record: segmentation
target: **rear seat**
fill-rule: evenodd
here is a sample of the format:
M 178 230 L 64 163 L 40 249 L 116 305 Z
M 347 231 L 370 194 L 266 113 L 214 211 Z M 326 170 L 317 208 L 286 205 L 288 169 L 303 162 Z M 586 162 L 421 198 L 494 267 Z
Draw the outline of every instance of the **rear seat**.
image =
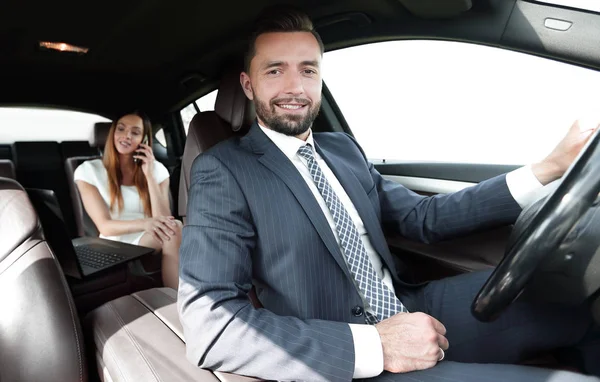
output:
M 62 141 L 60 144 L 61 154 L 64 161 L 69 158 L 83 156 L 97 156 L 101 154 L 100 148 L 95 146 L 90 145 L 90 141 Z
M 16 179 L 16 175 L 14 165 L 12 161 L 8 159 L 0 159 L 0 177 L 12 179 Z
M 94 135 L 90 147 L 92 155 L 64 156 L 65 168 L 70 193 L 76 228 L 77 237 L 89 236 L 87 237 L 94 237 L 99 235 L 99 231 L 85 210 L 77 187 L 74 181 L 74 173 L 78 166 L 88 160 L 96 159 L 101 157 L 112 123 L 110 122 L 99 122 L 94 125 Z M 169 190 L 169 201 L 172 211 L 173 201 L 171 193 Z M 84 149 L 80 145 L 79 150 Z M 73 152 L 73 148 L 69 149 Z
M 0 144 L 0 159 L 5 159 L 12 160 L 12 149 L 10 144 Z
M 73 211 L 68 188 L 67 179 L 64 170 L 61 152 L 58 142 L 47 141 L 43 142 L 16 142 L 12 144 L 12 154 L 16 170 L 16 178 L 23 187 L 28 188 L 48 189 L 54 191 L 58 199 L 70 235 L 74 237 L 76 234 L 76 227 L 73 215 Z
M 65 168 L 68 184 L 76 229 L 76 233 L 78 237 L 95 237 L 99 235 L 99 231 L 83 207 L 80 195 L 74 180 L 74 173 L 77 167 L 85 161 L 100 158 L 111 126 L 111 122 L 99 122 L 94 125 L 94 133 L 90 148 L 96 152 L 92 155 L 88 155 L 68 157 L 64 157 Z
M 176 306 L 177 291 L 167 288 L 155 288 L 119 298 L 98 308 L 88 315 L 86 320 L 87 326 L 93 333 L 98 364 L 102 380 L 136 381 L 141 380 L 192 381 L 256 381 L 255 379 L 217 372 L 212 372 L 200 369 L 188 361 L 185 355 L 185 341 Z M 239 84 L 239 72 L 229 72 L 222 80 L 215 107 L 215 112 L 198 113 L 191 122 L 183 158 L 180 188 L 180 195 L 185 202 L 180 203 L 180 214 L 185 215 L 191 165 L 196 156 L 221 140 L 237 134 L 244 134 L 254 115 L 253 109 L 247 107 L 248 103 Z

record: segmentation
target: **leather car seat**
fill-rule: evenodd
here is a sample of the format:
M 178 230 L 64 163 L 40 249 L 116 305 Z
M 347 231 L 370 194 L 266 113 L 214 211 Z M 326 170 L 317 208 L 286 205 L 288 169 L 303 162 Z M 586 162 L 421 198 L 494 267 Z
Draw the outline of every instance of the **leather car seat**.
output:
M 15 181 L 7 178 L 0 178 L 0 291 L 0 381 L 42 381 L 53 382 L 76 381 L 87 381 L 87 367 L 85 359 L 83 338 L 75 306 L 66 281 L 59 264 L 44 238 L 36 213 L 23 187 Z

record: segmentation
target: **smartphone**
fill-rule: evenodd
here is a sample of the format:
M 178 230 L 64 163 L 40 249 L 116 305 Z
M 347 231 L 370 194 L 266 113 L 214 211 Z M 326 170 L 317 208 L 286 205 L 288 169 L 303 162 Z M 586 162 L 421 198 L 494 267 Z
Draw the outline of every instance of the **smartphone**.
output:
M 143 140 L 142 143 L 143 144 L 148 144 L 148 137 L 149 136 L 145 135 Z M 140 159 L 136 158 L 134 158 L 134 163 L 139 164 L 143 163 L 142 162 Z M 141 153 L 137 153 L 137 155 L 144 155 Z M 139 149 L 139 146 L 138 147 Z

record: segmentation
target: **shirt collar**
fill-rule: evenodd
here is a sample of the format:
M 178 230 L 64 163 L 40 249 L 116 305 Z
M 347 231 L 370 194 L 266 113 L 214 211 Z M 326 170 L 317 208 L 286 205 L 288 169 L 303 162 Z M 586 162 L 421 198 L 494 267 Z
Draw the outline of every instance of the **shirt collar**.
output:
M 311 128 L 309 130 L 309 134 L 305 142 L 304 141 L 293 136 L 290 136 L 277 132 L 258 124 L 261 129 L 274 144 L 291 160 L 295 158 L 297 154 L 298 149 L 305 144 L 309 143 L 314 151 L 314 141 Z

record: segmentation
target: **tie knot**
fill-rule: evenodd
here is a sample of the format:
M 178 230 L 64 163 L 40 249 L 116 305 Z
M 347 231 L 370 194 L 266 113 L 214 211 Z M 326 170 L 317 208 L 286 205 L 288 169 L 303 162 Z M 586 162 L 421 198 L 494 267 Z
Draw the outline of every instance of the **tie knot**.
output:
M 314 159 L 314 155 L 310 144 L 307 144 L 302 146 L 298 149 L 297 154 L 302 157 L 303 157 L 308 160 L 312 160 Z

